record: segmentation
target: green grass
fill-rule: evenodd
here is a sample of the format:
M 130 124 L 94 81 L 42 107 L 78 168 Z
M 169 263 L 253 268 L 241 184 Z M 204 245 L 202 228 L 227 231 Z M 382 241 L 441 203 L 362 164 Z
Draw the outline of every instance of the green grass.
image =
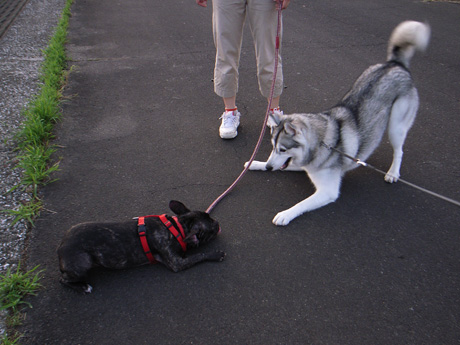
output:
M 22 336 L 13 330 L 16 327 L 22 323 L 23 316 L 20 312 L 20 308 L 25 305 L 26 306 L 31 307 L 30 303 L 23 300 L 26 296 L 35 295 L 41 287 L 39 281 L 42 271 L 38 271 L 38 266 L 27 272 L 22 272 L 19 264 L 15 272 L 13 272 L 10 267 L 4 275 L 0 275 L 0 310 L 9 310 L 9 314 L 7 318 L 7 327 L 12 330 L 11 334 L 4 335 L 1 340 L 1 345 L 13 344 L 17 344 Z
M 21 155 L 17 157 L 19 160 L 18 166 L 23 169 L 23 177 L 21 180 L 20 185 L 27 187 L 31 187 L 30 190 L 34 198 L 38 198 L 38 186 L 46 184 L 55 181 L 50 179 L 50 174 L 58 170 L 58 162 L 51 166 L 49 164 L 52 155 L 56 150 L 54 147 L 46 145 L 36 145 L 38 146 L 29 145 L 23 149 Z
M 15 272 L 12 272 L 10 267 L 4 275 L 0 275 L 0 310 L 9 309 L 14 311 L 18 311 L 18 307 L 24 304 L 31 307 L 30 303 L 24 301 L 23 298 L 28 295 L 35 295 L 37 290 L 40 288 L 39 277 L 41 271 L 37 272 L 38 266 L 31 270 L 25 273 L 22 272 L 19 264 Z
M 40 77 L 39 92 L 29 103 L 23 112 L 24 120 L 20 130 L 16 136 L 17 146 L 19 151 L 17 167 L 21 169 L 22 173 L 21 181 L 14 189 L 21 188 L 31 193 L 32 197 L 29 205 L 23 205 L 17 210 L 9 210 L 5 212 L 16 216 L 13 225 L 22 219 L 33 225 L 33 218 L 39 215 L 41 207 L 38 194 L 39 187 L 54 181 L 50 176 L 58 170 L 58 163 L 49 164 L 56 149 L 51 142 L 54 138 L 53 130 L 54 126 L 59 120 L 61 116 L 60 107 L 62 96 L 62 90 L 65 85 L 67 74 L 67 58 L 65 46 L 69 21 L 71 14 L 70 10 L 73 0 L 67 1 L 55 32 L 50 40 L 47 48 L 43 50 L 44 59 L 40 71 Z
M 15 216 L 11 226 L 14 226 L 18 222 L 22 220 L 26 221 L 33 226 L 34 224 L 34 219 L 39 213 L 42 207 L 42 201 L 34 199 L 27 203 L 20 206 L 18 210 L 7 210 L 2 212 Z
M 58 170 L 58 163 L 50 164 L 53 155 L 56 151 L 56 147 L 52 143 L 54 126 L 61 116 L 60 109 L 60 104 L 62 97 L 62 90 L 65 85 L 67 74 L 67 58 L 65 46 L 69 21 L 71 14 L 70 10 L 73 0 L 67 0 L 66 4 L 54 34 L 50 40 L 47 48 L 43 50 L 44 60 L 40 72 L 40 82 L 38 94 L 31 100 L 23 113 L 24 119 L 22 126 L 16 137 L 18 152 L 18 167 L 23 171 L 20 183 L 13 189 L 22 188 L 31 194 L 31 200 L 20 206 L 18 210 L 7 210 L 1 212 L 15 215 L 12 226 L 22 219 L 32 225 L 43 205 L 38 195 L 39 187 L 54 181 L 51 177 L 52 173 Z M 15 273 L 9 269 L 4 275 L 0 275 L 0 310 L 8 310 L 7 326 L 11 333 L 3 336 L 0 340 L 2 345 L 18 344 L 21 336 L 13 329 L 22 323 L 22 315 L 19 310 L 23 307 L 31 307 L 30 303 L 23 299 L 29 295 L 35 295 L 41 286 L 39 282 L 41 271 L 37 272 L 38 266 L 27 272 L 22 272 L 19 266 Z

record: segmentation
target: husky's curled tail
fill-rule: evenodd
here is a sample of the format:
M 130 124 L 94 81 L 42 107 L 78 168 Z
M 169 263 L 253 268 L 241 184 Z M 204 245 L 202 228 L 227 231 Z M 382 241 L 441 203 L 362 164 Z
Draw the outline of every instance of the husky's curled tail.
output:
M 387 61 L 396 61 L 402 64 L 407 68 L 408 68 L 411 59 L 416 51 L 425 51 L 428 45 L 431 31 L 429 25 L 423 23 L 412 21 L 405 21 L 398 25 L 393 31 L 389 41 L 388 50 L 388 54 Z

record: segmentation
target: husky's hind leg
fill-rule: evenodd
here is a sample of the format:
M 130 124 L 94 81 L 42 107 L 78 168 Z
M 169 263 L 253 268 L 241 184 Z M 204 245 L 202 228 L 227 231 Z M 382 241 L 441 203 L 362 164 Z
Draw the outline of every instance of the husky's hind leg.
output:
M 317 172 L 308 174 L 316 189 L 315 193 L 306 199 L 298 203 L 292 207 L 284 211 L 280 212 L 274 217 L 273 222 L 275 225 L 282 226 L 289 224 L 290 221 L 304 213 L 321 207 L 333 202 L 338 198 L 342 176 L 342 171 L 339 169 L 334 170 L 330 169 L 325 169 Z
M 418 109 L 419 102 L 417 90 L 414 88 L 409 94 L 396 100 L 392 108 L 388 128 L 388 133 L 390 142 L 393 148 L 393 159 L 392 164 L 385 177 L 385 181 L 391 183 L 397 182 L 400 176 L 400 170 L 403 154 L 403 145 L 406 138 L 407 134 L 413 123 Z

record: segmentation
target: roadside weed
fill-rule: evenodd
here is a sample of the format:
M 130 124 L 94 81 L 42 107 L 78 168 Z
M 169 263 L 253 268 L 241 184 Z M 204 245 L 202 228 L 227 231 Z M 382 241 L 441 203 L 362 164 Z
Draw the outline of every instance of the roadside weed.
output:
M 11 339 L 9 336 L 5 335 L 0 339 L 2 345 L 15 345 L 19 344 L 19 341 L 22 336 L 15 336 L 14 339 Z
M 6 213 L 15 216 L 15 218 L 11 224 L 12 227 L 19 221 L 23 220 L 27 222 L 33 226 L 34 224 L 34 219 L 39 213 L 42 208 L 42 202 L 39 200 L 33 200 L 29 202 L 20 206 L 18 210 L 5 210 L 1 213 Z
M 5 210 L 0 212 L 14 215 L 13 225 L 22 220 L 26 221 L 32 225 L 43 206 L 38 196 L 38 190 L 39 186 L 52 182 L 51 174 L 58 170 L 58 163 L 50 165 L 50 160 L 57 149 L 49 142 L 54 139 L 53 130 L 54 126 L 59 120 L 61 115 L 60 104 L 64 87 L 68 76 L 67 67 L 67 58 L 65 46 L 67 39 L 67 32 L 73 0 L 66 0 L 63 12 L 47 48 L 43 50 L 44 60 L 40 69 L 40 81 L 38 94 L 31 100 L 23 112 L 24 120 L 21 128 L 15 137 L 19 153 L 17 157 L 17 165 L 22 171 L 21 181 L 13 189 L 21 188 L 32 194 L 29 201 L 20 206 L 18 210 Z M 22 272 L 19 265 L 15 271 L 8 269 L 4 275 L 0 275 L 0 310 L 8 310 L 7 326 L 11 331 L 0 336 L 1 345 L 18 344 L 22 335 L 13 329 L 22 323 L 23 316 L 20 312 L 20 306 L 32 307 L 30 303 L 24 300 L 25 296 L 35 295 L 41 286 L 39 282 L 41 271 L 38 271 L 38 266 L 27 272 Z
M 29 146 L 24 149 L 24 154 L 18 157 L 19 161 L 18 166 L 23 169 L 23 177 L 20 184 L 26 187 L 31 186 L 32 195 L 34 198 L 38 198 L 38 186 L 52 182 L 55 180 L 50 180 L 50 174 L 58 170 L 58 162 L 50 167 L 49 168 L 48 161 L 50 160 L 51 156 L 56 150 L 52 147 L 36 146 Z
M 40 275 L 43 271 L 37 271 L 39 266 L 38 266 L 27 272 L 22 272 L 19 264 L 14 273 L 10 267 L 5 274 L 0 276 L 0 310 L 7 310 L 10 312 L 6 319 L 7 327 L 12 330 L 10 334 L 5 333 L 0 340 L 2 345 L 19 344 L 19 340 L 23 336 L 13 329 L 22 324 L 24 316 L 20 313 L 19 308 L 20 306 L 25 305 L 29 307 L 32 307 L 29 302 L 24 301 L 25 296 L 36 295 L 37 291 L 41 288 L 41 284 L 39 283 Z
M 31 304 L 23 300 L 24 297 L 28 295 L 36 295 L 37 291 L 42 285 L 38 282 L 40 278 L 39 276 L 43 271 L 37 271 L 39 266 L 38 266 L 27 272 L 23 273 L 18 265 L 16 272 L 12 272 L 10 267 L 5 274 L 0 276 L 0 310 L 10 309 L 15 312 L 18 311 L 18 306 L 25 304 L 31 308 Z
M 66 4 L 57 27 L 46 49 L 42 50 L 44 58 L 40 71 L 40 91 L 30 102 L 23 113 L 24 117 L 23 125 L 16 137 L 19 153 L 17 157 L 17 165 L 22 171 L 22 177 L 20 182 L 13 190 L 21 187 L 25 190 L 32 193 L 30 204 L 21 206 L 19 210 L 10 210 L 6 212 L 16 215 L 14 224 L 23 219 L 32 224 L 34 219 L 38 214 L 42 205 L 38 197 L 38 187 L 54 181 L 49 176 L 58 169 L 58 164 L 48 165 L 56 149 L 49 143 L 54 138 L 53 129 L 55 124 L 61 117 L 60 102 L 68 73 L 67 68 L 67 57 L 65 47 L 68 25 L 71 14 L 70 10 L 73 0 L 67 0 Z

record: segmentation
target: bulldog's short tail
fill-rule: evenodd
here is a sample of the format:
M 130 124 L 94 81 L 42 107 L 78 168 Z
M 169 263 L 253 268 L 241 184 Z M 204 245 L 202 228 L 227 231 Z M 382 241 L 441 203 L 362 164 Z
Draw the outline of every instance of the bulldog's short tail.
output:
M 390 38 L 388 48 L 388 61 L 396 61 L 402 64 L 407 68 L 408 68 L 411 59 L 416 51 L 424 51 L 428 45 L 431 31 L 429 25 L 420 22 L 412 21 L 405 21 L 398 25 L 393 31 Z

